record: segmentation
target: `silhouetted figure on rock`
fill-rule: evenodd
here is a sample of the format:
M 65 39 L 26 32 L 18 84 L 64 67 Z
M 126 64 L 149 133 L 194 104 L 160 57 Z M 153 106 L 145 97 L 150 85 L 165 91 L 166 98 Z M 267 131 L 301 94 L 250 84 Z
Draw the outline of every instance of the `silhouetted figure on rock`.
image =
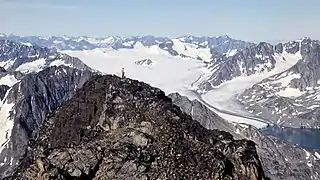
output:
M 122 70 L 122 78 L 125 78 L 125 72 L 123 67 Z

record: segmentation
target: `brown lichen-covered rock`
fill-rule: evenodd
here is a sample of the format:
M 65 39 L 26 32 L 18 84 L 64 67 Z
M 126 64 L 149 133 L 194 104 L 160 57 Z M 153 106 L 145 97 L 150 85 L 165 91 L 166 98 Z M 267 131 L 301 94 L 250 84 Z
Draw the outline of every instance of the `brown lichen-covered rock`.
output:
M 13 176 L 6 179 L 46 179 L 94 179 L 98 180 L 117 179 L 133 180 L 138 179 L 171 180 L 178 179 L 257 180 L 266 179 L 253 142 L 245 140 L 234 140 L 231 134 L 222 131 L 205 129 L 196 121 L 192 120 L 190 116 L 184 113 L 160 90 L 138 81 L 108 75 L 92 77 L 82 88 L 78 90 L 74 97 L 61 106 L 51 117 L 47 119 L 33 139 L 29 143 L 25 156 Z

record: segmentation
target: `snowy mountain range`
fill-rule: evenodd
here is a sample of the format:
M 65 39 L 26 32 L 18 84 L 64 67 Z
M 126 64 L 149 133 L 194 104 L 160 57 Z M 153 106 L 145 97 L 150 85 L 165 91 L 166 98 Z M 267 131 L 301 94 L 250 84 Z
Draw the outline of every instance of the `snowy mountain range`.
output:
M 233 39 L 226 35 L 222 36 L 209 37 L 183 36 L 175 38 L 162 37 L 148 36 L 139 36 L 123 37 L 117 36 L 97 37 L 77 36 L 79 37 L 65 36 L 24 36 L 0 34 L 0 38 L 10 40 L 16 42 L 22 43 L 26 45 L 37 45 L 43 47 L 55 48 L 59 50 L 90 50 L 98 48 L 128 49 L 132 49 L 138 44 L 148 47 L 165 43 L 176 41 L 180 41 L 189 45 L 193 45 L 199 48 L 211 48 L 220 53 L 226 53 L 230 49 L 242 49 L 251 46 L 253 43 Z
M 320 43 L 317 41 L 313 41 L 308 38 L 304 38 L 300 40 L 284 43 L 280 43 L 274 46 L 265 42 L 261 42 L 255 46 L 252 46 L 243 50 L 238 50 L 225 55 L 219 57 L 216 61 L 212 61 L 208 67 L 211 73 L 209 77 L 205 77 L 206 79 L 202 81 L 200 85 L 201 89 L 206 90 L 210 90 L 220 85 L 224 82 L 229 81 L 237 77 L 244 76 L 248 76 L 265 73 L 269 74 L 283 71 L 297 63 L 298 59 L 299 60 L 309 53 L 310 49 Z
M 319 88 L 320 77 L 319 73 L 320 53 L 320 49 L 319 42 L 308 39 L 304 39 L 301 43 L 301 47 L 296 51 L 301 55 L 301 59 L 296 64 L 284 71 L 269 77 L 251 87 L 242 93 L 238 98 L 247 108 L 249 110 L 263 117 L 268 118 L 274 121 L 274 123 L 290 126 L 299 127 L 302 125 L 307 127 L 318 128 L 320 127 L 319 116 L 318 112 L 320 107 L 318 95 L 320 93 Z
M 312 168 L 309 161 L 297 160 L 297 154 L 304 154 L 304 149 L 291 150 L 295 160 L 286 161 L 289 157 L 283 155 L 284 147 L 294 147 L 287 142 L 282 142 L 275 146 L 270 146 L 274 142 L 279 142 L 277 137 L 267 137 L 261 129 L 273 124 L 284 125 L 288 128 L 299 127 L 303 125 L 312 128 L 318 127 L 319 107 L 317 99 L 318 90 L 320 50 L 319 41 L 303 38 L 299 40 L 272 45 L 264 42 L 256 44 L 239 40 L 235 40 L 227 36 L 207 37 L 186 36 L 177 38 L 161 38 L 150 36 L 125 38 L 121 37 L 92 38 L 88 37 L 29 37 L 1 34 L 0 40 L 0 90 L 1 105 L 0 114 L 0 145 L 0 172 L 9 172 L 8 168 L 17 163 L 25 149 L 28 141 L 41 125 L 44 120 L 58 109 L 64 102 L 72 97 L 75 91 L 94 74 L 103 73 L 120 75 L 121 70 L 124 66 L 126 77 L 143 81 L 153 86 L 162 89 L 166 94 L 178 93 L 187 97 L 191 100 L 197 100 L 213 114 L 212 118 L 225 126 L 204 126 L 209 129 L 214 128 L 219 128 L 237 136 L 239 131 L 243 132 L 241 138 L 253 139 L 263 148 L 272 148 L 272 151 L 262 152 L 267 153 L 281 152 L 283 157 L 274 163 L 281 163 L 284 169 L 286 163 L 291 163 L 292 171 L 299 166 L 299 161 L 303 165 L 301 179 L 306 179 L 307 176 L 318 177 L 314 172 L 311 176 L 310 172 L 316 170 L 319 157 L 314 150 L 307 151 L 314 160 Z M 280 173 L 270 167 L 276 164 L 266 164 L 270 170 L 269 174 Z M 271 138 L 269 145 L 264 145 L 263 138 Z M 261 134 L 258 138 L 255 133 Z M 287 136 L 281 139 L 285 141 Z

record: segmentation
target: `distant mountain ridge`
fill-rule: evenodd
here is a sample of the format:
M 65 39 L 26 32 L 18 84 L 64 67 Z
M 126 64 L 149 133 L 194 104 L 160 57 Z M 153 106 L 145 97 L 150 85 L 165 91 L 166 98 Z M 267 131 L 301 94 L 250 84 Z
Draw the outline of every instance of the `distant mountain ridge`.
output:
M 91 50 L 97 48 L 112 48 L 116 49 L 127 48 L 129 49 L 134 47 L 137 43 L 141 43 L 144 46 L 148 46 L 159 45 L 159 44 L 172 41 L 173 39 L 177 39 L 185 43 L 196 45 L 200 48 L 213 48 L 220 53 L 226 53 L 230 48 L 235 49 L 243 49 L 244 47 L 248 47 L 254 44 L 254 43 L 238 40 L 232 38 L 226 35 L 222 36 L 204 36 L 200 37 L 192 36 L 183 36 L 175 38 L 162 37 L 148 36 L 135 36 L 127 37 L 113 36 L 99 37 L 77 36 L 24 36 L 12 35 L 1 34 L 0 38 L 31 45 L 36 45 L 44 47 L 55 48 L 59 50 Z

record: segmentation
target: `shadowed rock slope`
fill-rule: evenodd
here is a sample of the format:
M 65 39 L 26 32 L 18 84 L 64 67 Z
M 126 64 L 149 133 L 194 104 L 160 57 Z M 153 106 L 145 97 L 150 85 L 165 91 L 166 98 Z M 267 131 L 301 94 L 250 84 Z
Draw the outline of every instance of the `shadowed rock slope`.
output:
M 4 98 L 2 102 L 5 102 L 1 106 L 1 131 L 5 131 L 4 124 L 12 124 L 8 129 L 6 135 L 2 134 L 1 138 L 5 138 L 7 140 L 1 145 L 0 160 L 0 179 L 12 173 L 12 169 L 17 165 L 19 159 L 25 152 L 28 140 L 32 138 L 32 134 L 36 132 L 48 115 L 52 113 L 67 100 L 71 98 L 74 94 L 94 73 L 88 70 L 83 71 L 65 66 L 51 66 L 37 73 L 29 74 L 25 75 L 21 80 L 7 90 L 4 90 L 9 87 L 3 89 Z M 7 116 L 4 112 L 6 104 L 14 104 Z
M 26 180 L 34 178 L 43 179 L 128 179 L 200 179 L 247 180 L 266 179 L 253 142 L 246 140 L 234 140 L 231 134 L 222 131 L 206 129 L 188 115 L 182 112 L 178 106 L 173 105 L 172 101 L 160 90 L 138 81 L 127 79 L 121 79 L 116 76 L 99 76 L 93 77 L 68 101 L 57 110 L 40 128 L 38 132 L 30 142 L 25 155 L 13 176 L 6 179 L 21 179 Z
M 299 134 L 308 138 L 308 143 L 304 143 L 307 145 L 311 145 L 316 146 L 317 138 L 316 133 L 306 129 L 299 129 L 270 126 L 269 128 L 259 129 L 247 124 L 239 123 L 230 123 L 220 117 L 214 112 L 197 100 L 189 100 L 188 98 L 177 93 L 169 94 L 172 99 L 173 103 L 179 106 L 183 112 L 185 112 L 190 115 L 195 120 L 196 120 L 207 129 L 219 129 L 231 133 L 235 139 L 249 139 L 255 142 L 258 155 L 259 155 L 265 174 L 273 180 L 307 180 L 320 179 L 319 173 L 320 171 L 320 158 L 319 151 L 299 147 L 282 140 L 286 139 L 292 142 L 297 142 L 303 138 L 297 138 Z M 307 130 L 303 132 L 299 132 L 298 130 Z M 270 134 L 275 136 L 268 135 Z

